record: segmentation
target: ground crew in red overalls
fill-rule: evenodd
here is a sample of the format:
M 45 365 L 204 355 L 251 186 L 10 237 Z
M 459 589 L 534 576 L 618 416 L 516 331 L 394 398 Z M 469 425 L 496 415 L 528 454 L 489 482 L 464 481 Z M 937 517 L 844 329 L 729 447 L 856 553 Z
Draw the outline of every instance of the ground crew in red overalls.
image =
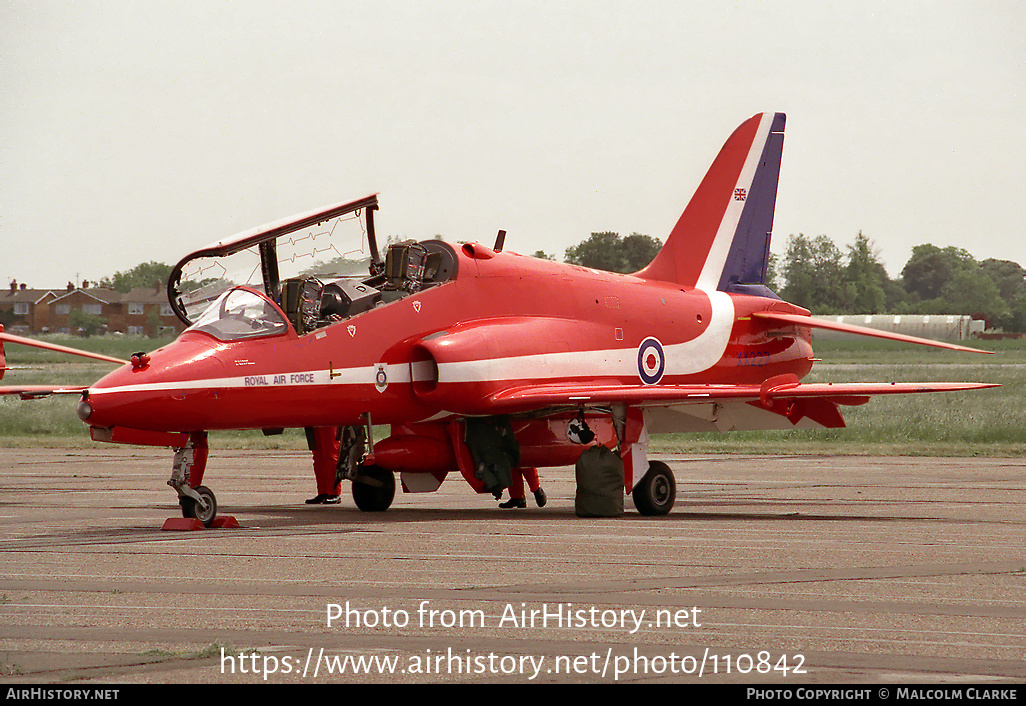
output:
M 336 427 L 306 428 L 308 445 L 312 453 L 317 490 L 317 496 L 306 500 L 306 504 L 338 504 L 340 500 L 341 481 L 337 473 L 337 462 L 339 451 L 338 431 Z
M 526 479 L 527 483 L 535 498 L 538 507 L 543 507 L 547 501 L 547 496 L 541 488 L 537 469 L 533 467 L 513 467 L 512 472 L 512 483 L 508 489 L 510 499 L 498 506 L 503 509 L 518 508 L 526 508 L 524 481 Z

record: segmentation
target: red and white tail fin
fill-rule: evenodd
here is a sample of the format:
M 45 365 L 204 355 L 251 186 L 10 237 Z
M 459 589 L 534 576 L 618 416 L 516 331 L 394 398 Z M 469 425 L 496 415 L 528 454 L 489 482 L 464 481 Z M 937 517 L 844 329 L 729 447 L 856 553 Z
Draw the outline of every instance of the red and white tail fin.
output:
M 782 150 L 785 115 L 781 113 L 762 113 L 754 116 L 737 128 L 721 149 L 664 245 L 651 264 L 636 274 L 647 279 L 673 282 L 706 290 L 735 291 L 773 296 L 764 285 Z

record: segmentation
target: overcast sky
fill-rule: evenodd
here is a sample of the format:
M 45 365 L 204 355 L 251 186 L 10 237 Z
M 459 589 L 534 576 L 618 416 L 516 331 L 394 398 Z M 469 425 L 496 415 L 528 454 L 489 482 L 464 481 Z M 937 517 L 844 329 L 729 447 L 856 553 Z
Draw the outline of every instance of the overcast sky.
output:
M 916 243 L 963 247 L 976 257 L 1026 261 L 1026 99 L 1026 2 L 622 2 L 582 1 L 164 2 L 0 2 L 0 286 L 14 278 L 36 288 L 63 286 L 69 279 L 96 279 L 152 259 L 173 264 L 190 251 L 236 232 L 325 204 L 380 193 L 379 235 L 491 242 L 499 228 L 508 230 L 506 248 L 528 254 L 540 249 L 557 256 L 595 231 L 638 232 L 665 238 L 723 142 L 738 124 L 759 111 L 783 111 L 788 116 L 772 250 L 783 253 L 789 233 L 827 234 L 843 248 L 861 230 L 874 241 L 890 274 L 896 277 Z

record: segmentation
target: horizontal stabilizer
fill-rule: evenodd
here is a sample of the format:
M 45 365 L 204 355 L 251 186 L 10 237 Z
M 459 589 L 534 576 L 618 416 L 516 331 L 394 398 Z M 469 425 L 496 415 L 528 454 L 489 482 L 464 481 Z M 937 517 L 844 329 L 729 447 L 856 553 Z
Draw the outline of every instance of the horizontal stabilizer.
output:
M 958 351 L 989 354 L 994 354 L 992 352 L 935 340 L 901 334 L 865 327 L 826 320 L 805 316 L 769 311 L 751 313 L 752 317 L 756 318 L 833 331 L 929 346 Z

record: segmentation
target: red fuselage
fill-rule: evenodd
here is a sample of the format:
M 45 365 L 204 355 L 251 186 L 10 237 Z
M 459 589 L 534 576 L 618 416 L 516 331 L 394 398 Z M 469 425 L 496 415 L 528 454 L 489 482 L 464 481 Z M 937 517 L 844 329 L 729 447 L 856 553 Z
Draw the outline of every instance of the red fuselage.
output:
M 411 424 L 453 416 L 490 414 L 488 395 L 516 384 L 578 383 L 623 385 L 756 384 L 785 372 L 802 377 L 812 368 L 808 329 L 783 327 L 749 319 L 750 312 L 770 308 L 784 312 L 806 313 L 793 305 L 760 297 L 712 292 L 500 252 L 474 244 L 455 250 L 459 273 L 452 279 L 300 336 L 290 324 L 268 335 L 226 341 L 193 327 L 169 345 L 153 352 L 145 367 L 123 366 L 89 388 L 90 426 L 180 432 L 220 429 L 289 428 L 361 424 L 368 413 L 376 424 Z

